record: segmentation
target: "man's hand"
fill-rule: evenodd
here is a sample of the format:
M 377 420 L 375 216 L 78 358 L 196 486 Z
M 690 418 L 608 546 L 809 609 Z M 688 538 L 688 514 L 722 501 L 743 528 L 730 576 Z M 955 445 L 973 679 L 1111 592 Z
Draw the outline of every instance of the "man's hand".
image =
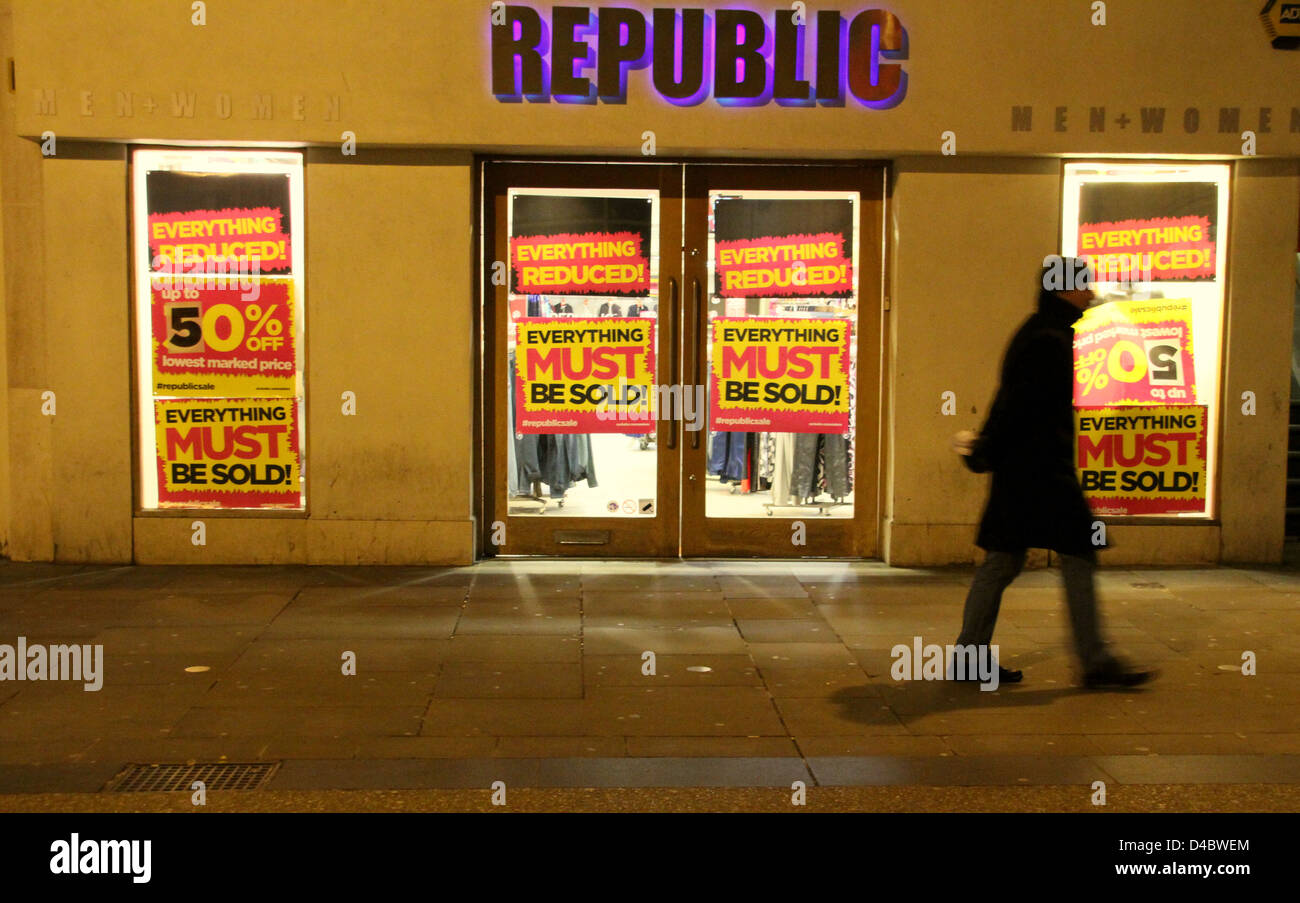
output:
M 959 454 L 965 456 L 971 455 L 978 437 L 976 432 L 969 430 L 963 430 L 952 436 L 952 447 Z

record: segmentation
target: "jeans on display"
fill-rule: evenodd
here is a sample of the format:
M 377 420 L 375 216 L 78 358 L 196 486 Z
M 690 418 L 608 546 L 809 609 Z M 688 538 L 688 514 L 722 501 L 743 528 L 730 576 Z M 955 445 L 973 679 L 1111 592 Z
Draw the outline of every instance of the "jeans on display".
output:
M 746 478 L 746 433 L 719 432 L 714 435 L 710 450 L 708 473 L 719 475 L 722 482 L 740 482 Z
M 846 498 L 849 492 L 848 473 L 848 448 L 846 436 L 836 434 L 817 434 L 801 433 L 796 435 L 794 446 L 794 463 L 791 478 L 790 495 L 797 499 L 813 498 L 820 493 L 817 483 L 819 455 L 824 467 L 827 491 L 836 499 Z
M 795 442 L 795 434 L 787 433 L 776 433 L 774 437 L 774 446 L 772 473 L 772 495 L 774 504 L 780 506 L 792 504 L 790 496 Z
M 990 551 L 976 572 L 965 602 L 963 625 L 957 644 L 983 647 L 991 643 L 1003 593 L 1023 568 L 1027 550 L 1012 552 Z M 1094 564 L 1084 558 L 1057 553 L 1060 559 L 1075 648 L 1085 671 L 1100 669 L 1112 660 L 1101 635 L 1095 595 Z

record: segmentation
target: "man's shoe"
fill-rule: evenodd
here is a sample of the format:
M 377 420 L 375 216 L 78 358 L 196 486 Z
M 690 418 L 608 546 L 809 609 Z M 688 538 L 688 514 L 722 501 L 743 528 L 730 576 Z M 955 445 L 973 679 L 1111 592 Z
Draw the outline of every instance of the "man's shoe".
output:
M 1014 670 L 999 666 L 999 683 L 1020 683 L 1023 679 L 1023 673 L 1019 670 Z
M 1023 679 L 1023 673 L 1019 670 L 1012 670 L 998 665 L 998 676 L 999 684 L 1008 683 L 1020 683 Z M 969 674 L 963 678 L 957 678 L 950 669 L 949 680 L 959 680 L 965 682 L 983 683 L 983 679 L 977 674 Z
M 1146 683 L 1158 676 L 1158 671 L 1131 668 L 1117 661 L 1111 661 L 1106 666 L 1084 673 L 1084 686 L 1090 689 L 1103 688 L 1125 688 L 1138 686 Z

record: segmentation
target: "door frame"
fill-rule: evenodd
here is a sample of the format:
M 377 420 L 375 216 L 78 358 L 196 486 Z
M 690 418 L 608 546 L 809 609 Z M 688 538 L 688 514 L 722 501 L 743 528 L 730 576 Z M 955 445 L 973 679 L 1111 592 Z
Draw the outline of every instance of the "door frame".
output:
M 659 162 L 627 165 L 583 162 L 489 161 L 479 170 L 484 173 L 480 200 L 483 210 L 479 266 L 482 359 L 480 363 L 482 484 L 476 495 L 483 506 L 479 532 L 481 551 L 500 549 L 502 554 L 545 555 L 549 557 L 590 557 L 597 548 L 601 557 L 677 557 L 679 522 L 671 517 L 680 509 L 679 481 L 664 478 L 665 473 L 680 473 L 680 448 L 676 421 L 656 419 L 656 517 L 552 517 L 522 518 L 508 524 L 503 546 L 493 544 L 493 523 L 507 523 L 509 504 L 504 476 L 508 465 L 506 442 L 510 441 L 504 418 L 494 417 L 493 401 L 508 378 L 505 339 L 509 321 L 500 315 L 508 309 L 509 282 L 493 287 L 491 277 L 496 248 L 506 248 L 508 222 L 506 199 L 509 187 L 552 188 L 596 188 L 654 190 L 659 193 L 659 250 L 656 382 L 680 382 L 679 287 L 681 283 L 681 178 L 679 165 Z M 511 547 L 548 548 L 548 552 L 510 552 Z M 489 285 L 493 303 L 487 303 Z
M 484 154 L 474 157 L 473 194 L 475 200 L 473 286 L 475 301 L 473 467 L 471 484 L 477 559 L 497 556 L 637 558 L 737 557 L 878 559 L 886 504 L 884 493 L 889 376 L 885 353 L 889 333 L 891 168 L 888 160 L 654 158 L 654 162 L 606 157 Z M 686 455 L 707 456 L 707 429 L 697 432 L 700 449 L 693 448 L 682 420 L 656 421 L 656 434 L 660 475 L 669 459 L 677 480 L 661 480 L 660 510 L 680 512 L 676 525 L 667 519 L 558 518 L 536 524 L 511 523 L 526 528 L 522 537 L 509 536 L 503 548 L 494 544 L 494 525 L 505 517 L 492 476 L 505 472 L 506 452 L 492 411 L 497 387 L 505 374 L 505 359 L 493 360 L 494 336 L 507 287 L 494 287 L 494 301 L 489 304 L 494 244 L 507 226 L 503 209 L 488 211 L 489 200 L 511 180 L 499 177 L 505 170 L 530 175 L 529 187 L 575 187 L 565 174 L 584 169 L 592 178 L 583 187 L 650 188 L 660 191 L 660 334 L 656 381 L 684 385 L 688 355 L 677 351 L 692 347 L 696 323 L 691 321 L 689 240 L 702 230 L 707 248 L 707 218 L 686 215 L 681 251 L 669 255 L 663 226 L 671 215 L 680 220 L 689 205 L 707 205 L 707 195 L 693 199 L 689 184 L 692 172 L 731 170 L 753 177 L 732 187 L 788 189 L 790 166 L 820 168 L 828 183 L 808 190 L 859 190 L 864 215 L 860 217 L 858 276 L 858 379 L 854 473 L 854 529 L 848 538 L 833 536 L 847 519 L 809 517 L 806 522 L 810 555 L 773 553 L 771 537 L 745 538 L 742 526 L 757 519 L 709 519 L 709 529 L 728 541 L 712 541 L 702 522 L 695 526 L 704 542 L 687 551 Z M 533 531 L 560 530 L 581 534 L 635 522 L 631 537 L 617 537 L 611 529 L 608 543 L 559 545 L 547 552 L 511 552 L 532 538 Z M 630 180 L 616 176 L 638 169 L 656 176 Z M 693 257 L 703 286 L 706 263 L 701 252 Z M 875 384 L 864 392 L 864 374 Z M 790 525 L 792 518 L 773 520 L 773 524 Z M 669 534 L 676 534 L 679 542 L 672 546 Z
M 880 450 L 881 374 L 883 359 L 885 189 L 887 170 L 879 164 L 809 164 L 802 167 L 797 179 L 791 177 L 791 163 L 769 161 L 765 164 L 718 162 L 686 164 L 684 278 L 683 380 L 697 381 L 706 376 L 707 343 L 709 191 L 716 188 L 782 191 L 858 191 L 859 197 L 856 324 L 858 350 L 852 518 L 821 517 L 812 512 L 806 518 L 746 517 L 706 517 L 707 431 L 702 430 L 683 440 L 681 557 L 770 557 L 773 549 L 790 548 L 791 557 L 861 558 L 876 555 L 880 526 Z M 793 545 L 791 525 L 802 521 L 804 546 Z M 816 553 L 808 556 L 796 555 L 800 549 Z M 690 348 L 698 358 L 689 362 Z

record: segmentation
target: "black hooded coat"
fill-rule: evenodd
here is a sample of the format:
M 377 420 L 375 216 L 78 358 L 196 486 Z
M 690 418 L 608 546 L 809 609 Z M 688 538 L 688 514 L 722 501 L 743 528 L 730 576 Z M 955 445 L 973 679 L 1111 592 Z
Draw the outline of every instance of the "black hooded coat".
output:
M 1028 318 L 1011 339 L 1003 361 L 999 388 L 987 419 L 970 455 L 963 457 L 968 468 L 977 473 L 992 471 L 992 487 L 976 540 L 981 549 L 1014 553 L 1029 548 L 1043 548 L 1095 560 L 1091 514 L 1073 466 L 1076 452 L 1073 398 L 1073 325 L 1083 314 L 1076 306 L 1051 292 L 1041 291 L 1036 312 Z

